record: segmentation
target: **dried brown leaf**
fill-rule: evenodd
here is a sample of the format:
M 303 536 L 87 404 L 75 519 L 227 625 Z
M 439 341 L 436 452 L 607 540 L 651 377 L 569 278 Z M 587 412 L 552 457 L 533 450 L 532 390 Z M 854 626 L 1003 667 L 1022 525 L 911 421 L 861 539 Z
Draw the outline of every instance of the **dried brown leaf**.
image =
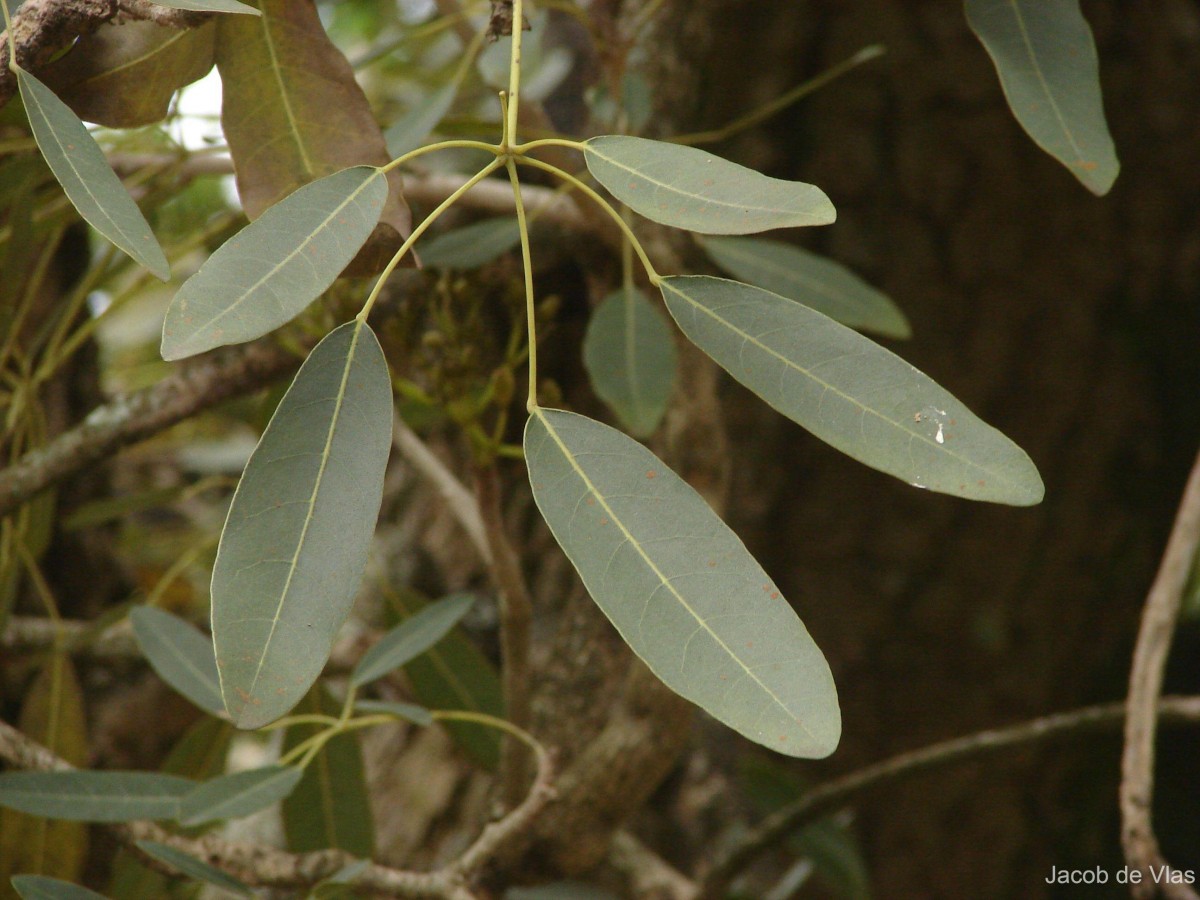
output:
M 303 184 L 353 165 L 383 165 L 390 160 L 382 133 L 344 55 L 329 41 L 312 0 L 260 0 L 261 17 L 229 16 L 219 19 L 216 56 L 224 87 L 222 123 L 234 162 L 240 197 L 248 216 L 253 218 Z M 411 231 L 411 217 L 404 199 L 398 172 L 389 173 L 389 198 L 378 227 L 344 274 L 365 275 L 379 271 Z

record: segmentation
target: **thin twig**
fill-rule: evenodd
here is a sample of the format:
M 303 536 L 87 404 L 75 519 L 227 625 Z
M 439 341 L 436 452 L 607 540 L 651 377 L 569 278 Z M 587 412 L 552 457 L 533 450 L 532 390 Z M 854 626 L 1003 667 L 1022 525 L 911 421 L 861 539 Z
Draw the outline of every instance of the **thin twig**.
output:
M 1180 609 L 1181 601 L 1200 541 L 1200 455 L 1189 476 L 1168 543 L 1144 607 L 1131 670 L 1120 789 L 1120 806 L 1122 821 L 1122 844 L 1128 866 L 1142 871 L 1142 881 L 1132 888 L 1135 897 L 1148 898 L 1160 893 L 1175 900 L 1197 900 L 1198 894 L 1187 884 L 1173 882 L 1152 827 L 1155 731 L 1164 671 Z M 1151 867 L 1160 875 L 1152 878 Z
M 666 900 L 697 900 L 699 887 L 628 831 L 619 831 L 613 836 L 608 861 L 627 878 L 632 896 L 662 898 Z
M 1006 728 L 988 730 L 901 754 L 820 785 L 765 819 L 720 856 L 701 880 L 700 897 L 709 900 L 722 897 L 731 880 L 756 857 L 795 831 L 870 789 L 897 782 L 930 770 L 973 759 L 1016 746 L 1036 744 L 1050 739 L 1098 730 L 1114 729 L 1124 721 L 1125 704 L 1118 702 L 1047 716 Z M 1163 698 L 1157 708 L 1164 723 L 1177 724 L 1200 722 L 1200 696 Z
M 250 345 L 224 349 L 197 359 L 150 388 L 117 399 L 94 410 L 81 424 L 62 434 L 44 446 L 29 453 L 0 473 L 0 516 L 6 514 L 51 485 L 111 455 L 121 447 L 157 433 L 197 413 L 230 398 L 248 393 L 299 367 L 300 359 L 268 338 Z
M 472 900 L 477 896 L 468 886 L 472 878 L 512 842 L 517 840 L 554 795 L 552 754 L 543 750 L 538 753 L 538 772 L 531 790 L 523 802 L 502 819 L 486 827 L 473 844 L 455 861 L 430 873 L 410 872 L 372 863 L 352 878 L 346 885 L 401 898 L 439 898 L 443 900 Z M 289 888 L 308 888 L 358 860 L 338 849 L 294 854 L 266 846 L 229 841 L 212 834 L 194 838 L 174 834 L 147 820 L 112 826 L 112 830 L 127 846 L 146 839 L 167 844 L 255 886 Z M 0 720 L 0 759 L 18 768 L 45 771 L 65 771 L 74 767 L 6 722 Z
M 205 23 L 218 13 L 187 10 L 167 7 L 145 0 L 119 0 L 120 13 L 129 18 L 148 21 L 160 26 L 181 29 L 195 28 Z
M 500 635 L 504 696 L 507 719 L 519 727 L 527 729 L 531 716 L 530 665 L 530 629 L 533 613 L 532 601 L 521 567 L 521 562 L 506 533 L 503 518 L 500 480 L 495 463 L 477 467 L 475 480 L 477 507 L 481 516 L 492 558 L 491 571 L 500 599 Z M 506 803 L 511 804 L 524 794 L 529 777 L 526 752 L 511 739 L 506 739 L 503 745 L 501 764 L 502 795 Z
M 403 457 L 425 478 L 434 486 L 456 520 L 463 529 L 484 562 L 490 567 L 493 555 L 476 499 L 454 474 L 412 430 L 396 412 L 393 438 L 394 444 Z

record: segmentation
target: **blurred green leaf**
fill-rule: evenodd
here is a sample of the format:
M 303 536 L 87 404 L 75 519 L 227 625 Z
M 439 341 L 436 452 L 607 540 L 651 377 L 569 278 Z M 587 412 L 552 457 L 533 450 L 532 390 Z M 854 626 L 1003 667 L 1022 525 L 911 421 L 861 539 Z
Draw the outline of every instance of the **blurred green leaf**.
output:
M 357 319 L 332 331 L 313 351 L 299 371 L 250 460 L 232 502 L 214 566 L 212 586 L 212 623 L 224 705 L 239 728 L 255 728 L 279 718 L 300 700 L 324 667 L 335 637 L 356 598 L 382 499 L 383 479 L 392 437 L 392 396 L 387 364 L 372 329 Z
M 176 360 L 220 346 L 253 340 L 290 321 L 331 285 L 373 231 L 387 196 L 386 180 L 378 169 L 361 166 L 346 169 L 304 186 L 268 210 L 218 249 L 176 293 L 165 315 L 161 353 L 165 360 Z
M 74 765 L 85 765 L 89 754 L 87 727 L 82 689 L 69 656 L 62 652 L 54 652 L 28 688 L 17 724 L 22 733 Z M 0 812 L 0 877 L 21 873 L 53 876 L 73 882 L 81 877 L 89 846 L 89 836 L 86 826 L 76 822 L 54 821 L 5 809 Z
M 663 278 L 661 286 L 668 308 L 686 335 L 739 381 L 775 408 L 822 440 L 863 463 L 919 487 L 972 499 L 1022 506 L 1040 503 L 1045 489 L 1033 463 L 1017 445 L 980 419 L 931 379 L 879 345 L 807 307 L 764 290 L 728 280 L 700 276 Z
M 374 829 L 362 754 L 357 731 L 350 731 L 332 738 L 308 765 L 294 791 L 282 803 L 283 823 L 289 849 L 294 852 L 304 852 L 333 848 L 344 850 L 356 856 L 370 858 L 374 853 Z M 316 684 L 296 708 L 299 714 L 321 714 L 337 716 L 342 708 L 321 684 Z M 298 724 L 287 728 L 283 748 L 285 753 L 317 733 L 323 727 L 311 724 Z
M 180 823 L 187 826 L 221 820 L 245 817 L 283 799 L 293 791 L 304 774 L 298 767 L 273 765 L 224 775 L 197 785 L 181 799 L 177 818 Z
M 704 234 L 746 234 L 775 228 L 829 224 L 835 220 L 835 209 L 822 191 L 811 185 L 771 178 L 696 148 L 628 136 L 611 135 L 592 138 L 584 143 L 584 157 L 591 174 L 618 199 L 643 216 L 659 223 Z
M 212 640 L 189 623 L 165 610 L 149 606 L 138 606 L 131 611 L 130 618 L 138 645 L 154 669 L 165 682 L 202 709 L 218 716 L 224 712 Z
M 368 683 L 404 665 L 436 644 L 455 626 L 474 604 L 474 597 L 468 594 L 449 597 L 429 605 L 388 632 L 361 658 L 350 677 L 350 684 L 357 687 Z
M 503 695 L 499 677 L 492 663 L 460 629 L 454 629 L 439 643 L 407 665 L 405 671 L 418 700 L 429 708 L 464 710 L 480 712 L 499 717 L 504 717 Z M 445 722 L 444 726 L 467 753 L 481 766 L 493 771 L 499 762 L 500 739 L 496 729 L 464 722 Z M 412 617 L 430 602 L 411 589 L 385 591 L 389 612 L 402 618 Z M 359 701 L 356 707 L 361 710 L 371 701 Z M 386 710 L 408 718 L 413 718 L 398 710 Z M 419 717 L 413 719 L 419 724 L 428 724 Z
M 1097 52 L 1090 27 L 1081 12 L 1078 0 L 965 0 L 968 22 L 991 56 L 1010 107 L 1024 129 L 1042 149 L 1065 165 L 1084 186 L 1099 196 L 1108 193 L 1121 168 L 1104 117 Z
M 39 148 L 72 204 L 89 224 L 164 282 L 170 275 L 169 265 L 146 220 L 108 164 L 102 152 L 77 116 L 48 88 L 28 72 L 18 68 L 16 73 L 22 99 Z
M 535 502 L 592 596 L 631 647 L 665 684 L 744 736 L 789 756 L 824 757 L 837 746 L 841 728 L 836 692 L 827 663 L 793 609 L 737 537 L 694 490 L 645 447 L 615 429 L 573 413 L 535 408 L 525 428 L 525 451 Z
M 144 853 L 158 861 L 173 867 L 186 876 L 244 897 L 254 897 L 252 890 L 241 881 L 199 859 L 168 845 L 153 841 L 142 840 L 136 842 L 135 846 Z
M 104 822 L 122 822 L 137 819 L 172 819 L 177 817 L 181 798 L 196 786 L 192 780 L 158 773 L 72 770 L 52 772 L 0 772 L 0 806 L 36 815 L 73 821 Z
M 612 407 L 625 427 L 635 436 L 644 437 L 654 432 L 665 413 L 675 382 L 677 361 L 673 338 L 669 325 L 640 290 L 632 288 L 619 290 L 605 298 L 592 314 L 583 342 L 583 359 L 591 383 L 598 396 Z
M 11 879 L 12 885 L 22 900 L 106 900 L 103 895 L 67 881 L 38 875 L 17 875 Z
M 423 264 L 428 267 L 467 270 L 479 267 L 497 258 L 517 246 L 520 241 L 520 233 L 516 216 L 507 216 L 488 219 L 443 233 L 418 246 Z
M 715 263 L 735 278 L 803 304 L 849 327 L 893 338 L 909 338 L 912 329 L 902 311 L 887 297 L 840 264 L 786 243 L 758 238 L 709 238 L 700 239 L 701 247 Z
M 384 135 L 388 152 L 395 159 L 410 151 L 422 146 L 425 140 L 442 120 L 452 105 L 458 89 L 458 81 L 452 80 L 447 83 L 424 94 L 417 104 L 387 129 Z

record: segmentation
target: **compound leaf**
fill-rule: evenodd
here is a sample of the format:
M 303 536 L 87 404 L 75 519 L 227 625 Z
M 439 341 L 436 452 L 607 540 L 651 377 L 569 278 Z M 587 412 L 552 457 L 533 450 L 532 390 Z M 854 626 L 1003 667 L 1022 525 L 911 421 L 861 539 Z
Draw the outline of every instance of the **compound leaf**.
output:
M 189 623 L 162 609 L 143 605 L 133 609 L 129 615 L 138 645 L 158 675 L 168 684 L 199 707 L 215 715 L 221 715 L 224 711 L 212 640 Z
M 776 228 L 830 224 L 835 219 L 835 208 L 823 192 L 813 185 L 771 178 L 696 148 L 628 136 L 611 135 L 592 138 L 583 145 L 585 160 L 591 174 L 618 199 L 643 216 L 659 223 L 705 234 L 747 234 Z
M 373 231 L 387 198 L 387 181 L 377 168 L 357 166 L 329 175 L 296 190 L 221 246 L 176 293 L 165 316 L 161 353 L 164 359 L 176 360 L 220 346 L 248 341 L 263 335 L 291 320 L 331 285 Z
M 107 162 L 102 152 L 79 118 L 48 88 L 28 72 L 18 68 L 16 74 L 22 99 L 37 143 L 46 161 L 72 204 L 84 219 L 114 244 L 163 281 L 170 277 L 169 265 L 149 225 Z
M 197 785 L 189 779 L 156 773 L 72 770 L 49 772 L 8 772 L 0 774 L 0 806 L 50 818 L 94 822 L 121 822 L 139 819 L 171 819 L 178 815 L 181 798 Z
M 337 631 L 354 602 L 379 510 L 392 430 L 391 383 L 382 350 L 370 327 L 357 319 L 334 330 L 312 351 L 276 410 L 247 467 L 233 499 L 217 553 L 212 582 L 212 623 L 224 705 L 238 728 L 255 728 L 275 720 L 298 702 L 323 668 Z
M 669 325 L 640 290 L 630 287 L 616 291 L 604 299 L 592 314 L 583 342 L 583 360 L 596 394 L 615 410 L 623 425 L 634 435 L 644 438 L 655 430 L 666 410 L 674 384 L 677 364 L 675 347 Z
M 178 820 L 182 825 L 189 826 L 219 820 L 245 817 L 283 799 L 293 791 L 304 773 L 299 767 L 275 765 L 228 774 L 200 784 L 181 799 Z
M 475 598 L 467 593 L 449 597 L 427 606 L 388 632 L 362 657 L 350 677 L 351 686 L 360 686 L 383 676 L 420 655 L 442 639 L 474 605 Z
M 729 280 L 700 276 L 663 278 L 661 286 L 668 308 L 686 335 L 741 383 L 822 440 L 863 463 L 920 487 L 967 498 L 1021 506 L 1039 503 L 1045 491 L 1037 471 L 1027 455 L 1004 435 L 979 419 L 952 395 L 905 361 L 861 335 L 800 304 L 764 290 Z
M 1098 196 L 1108 193 L 1120 169 L 1103 111 L 1097 52 L 1091 31 L 1077 0 L 966 0 L 966 13 L 970 25 L 993 60 L 1010 107 L 1022 127 L 1041 148 L 1065 165 L 1080 182 Z
M 717 265 L 736 278 L 801 303 L 849 327 L 893 338 L 907 338 L 911 336 L 910 326 L 902 311 L 887 297 L 840 264 L 789 244 L 760 238 L 717 237 L 700 239 L 701 247 Z
M 573 413 L 540 408 L 533 411 L 525 430 L 525 453 L 535 500 L 555 537 L 580 574 L 590 594 L 632 648 L 666 685 L 752 740 L 790 756 L 823 757 L 834 751 L 841 733 L 835 686 L 827 663 L 793 609 L 737 537 L 695 491 L 639 443 L 615 429 Z

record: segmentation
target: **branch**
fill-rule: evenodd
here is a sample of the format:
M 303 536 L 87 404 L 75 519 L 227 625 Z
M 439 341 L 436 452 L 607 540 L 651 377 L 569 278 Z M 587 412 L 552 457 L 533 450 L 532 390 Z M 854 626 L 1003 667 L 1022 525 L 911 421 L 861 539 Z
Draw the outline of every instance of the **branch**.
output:
M 78 37 L 91 33 L 102 24 L 114 18 L 119 10 L 117 0 L 27 0 L 14 12 L 12 29 L 18 65 L 27 70 L 34 71 L 47 63 L 57 54 L 71 45 Z M 7 31 L 0 35 L 0 106 L 5 105 L 17 91 L 17 80 L 9 66 L 10 58 Z
M 346 884 L 402 898 L 438 898 L 442 900 L 474 900 L 476 895 L 467 884 L 478 872 L 524 832 L 553 795 L 553 763 L 549 752 L 539 749 L 537 779 L 525 800 L 506 817 L 485 827 L 479 837 L 457 860 L 438 870 L 427 873 L 404 871 L 372 863 Z M 174 834 L 149 821 L 138 821 L 110 827 L 120 840 L 130 846 L 145 839 L 167 844 L 253 885 L 283 888 L 309 888 L 357 860 L 345 851 L 331 850 L 295 854 L 264 846 L 226 840 L 212 834 L 194 838 Z M 46 771 L 69 771 L 73 766 L 7 723 L 0 720 L 0 758 L 18 768 Z
M 673 867 L 631 833 L 623 830 L 614 835 L 608 861 L 628 879 L 630 890 L 633 896 L 644 898 L 652 897 L 664 900 L 696 900 L 698 893 L 697 885 Z
M 1200 540 L 1200 456 L 1192 468 L 1164 555 L 1145 603 L 1131 669 L 1120 791 L 1123 848 L 1128 866 L 1142 871 L 1142 881 L 1132 889 L 1134 897 L 1149 898 L 1160 892 L 1176 900 L 1197 900 L 1198 895 L 1189 885 L 1171 883 L 1171 878 L 1151 878 L 1151 867 L 1163 871 L 1168 869 L 1154 833 L 1151 818 L 1153 790 L 1155 729 L 1166 661 L 1171 645 L 1181 603 Z
M 701 881 L 700 898 L 721 898 L 732 879 L 756 857 L 798 829 L 870 789 L 900 781 L 920 773 L 987 755 L 1012 747 L 1039 743 L 1051 739 L 1089 731 L 1114 729 L 1124 721 L 1125 703 L 1111 703 L 1048 716 L 1006 728 L 988 730 L 899 755 L 820 785 L 765 819 L 719 857 Z M 1166 724 L 1200 723 L 1200 696 L 1162 699 L 1157 708 Z
M 495 464 L 491 463 L 476 470 L 476 500 L 490 550 L 492 577 L 499 595 L 501 656 L 504 698 L 507 718 L 519 727 L 527 728 L 531 719 L 530 650 L 530 628 L 533 616 L 533 604 L 521 567 L 521 561 L 506 534 L 503 517 L 500 480 Z M 502 797 L 510 805 L 522 794 L 529 777 L 525 753 L 510 737 L 504 741 L 501 761 Z
M 299 367 L 300 359 L 267 338 L 249 345 L 228 348 L 200 357 L 148 389 L 116 399 L 94 410 L 82 423 L 28 454 L 0 473 L 0 517 L 8 513 L 49 486 L 105 458 L 123 446 L 146 438 L 222 401 L 251 392 Z
M 492 563 L 492 553 L 478 505 L 470 492 L 446 465 L 429 448 L 403 420 L 397 411 L 394 421 L 393 441 L 396 448 L 418 473 L 429 481 L 436 489 L 449 510 L 466 534 L 484 562 L 490 567 Z

